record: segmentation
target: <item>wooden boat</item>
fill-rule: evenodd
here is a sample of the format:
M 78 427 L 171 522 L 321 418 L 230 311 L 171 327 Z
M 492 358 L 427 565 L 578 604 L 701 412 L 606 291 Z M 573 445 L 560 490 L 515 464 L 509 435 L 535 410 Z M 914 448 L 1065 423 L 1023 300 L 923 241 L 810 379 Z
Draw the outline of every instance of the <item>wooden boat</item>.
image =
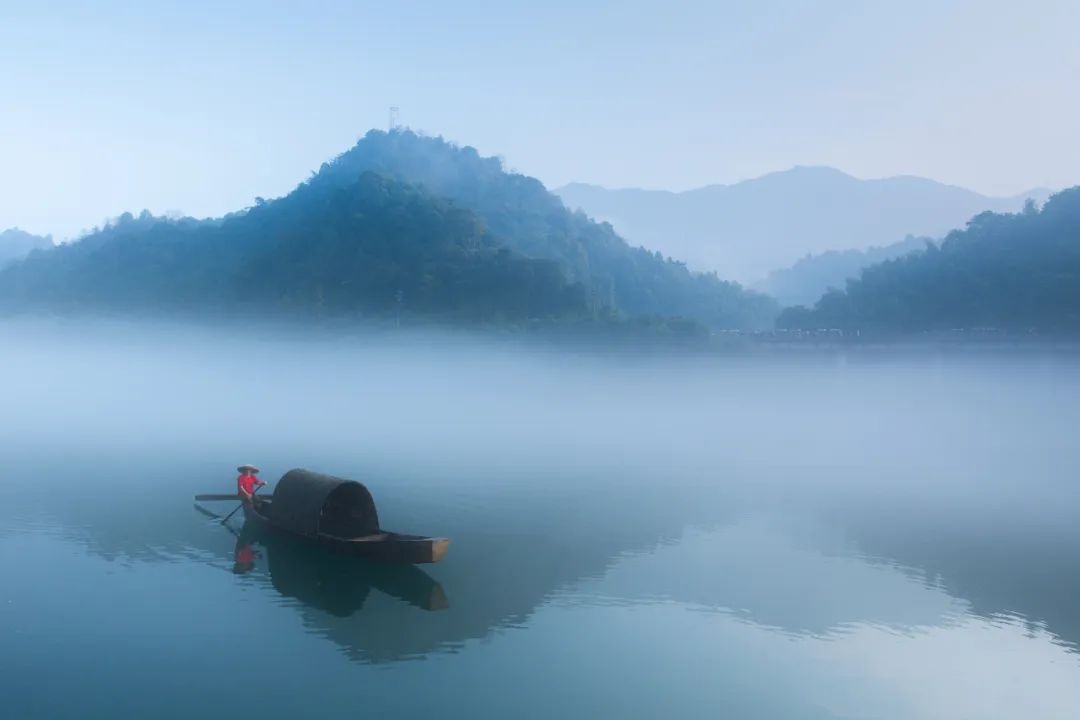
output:
M 246 519 L 258 528 L 288 534 L 320 545 L 337 552 L 384 562 L 417 564 L 439 562 L 447 552 L 449 540 L 444 538 L 402 534 L 381 530 L 372 495 L 362 483 L 296 468 L 286 473 L 275 486 L 272 497 L 267 498 L 256 496 L 253 503 L 243 503 Z

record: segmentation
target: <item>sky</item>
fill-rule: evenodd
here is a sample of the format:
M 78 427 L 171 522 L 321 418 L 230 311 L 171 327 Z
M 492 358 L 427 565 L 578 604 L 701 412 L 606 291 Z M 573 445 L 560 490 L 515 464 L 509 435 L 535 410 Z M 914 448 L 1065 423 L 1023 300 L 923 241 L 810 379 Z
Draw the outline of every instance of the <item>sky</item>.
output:
M 399 106 L 402 124 L 504 157 L 507 167 L 539 178 L 552 188 L 570 182 L 676 190 L 740 180 L 798 165 L 829 165 L 863 178 L 915 174 L 995 195 L 1080 184 L 1080 93 L 1075 92 L 1080 71 L 1080 3 L 1051 1 L 759 2 L 685 1 L 411 2 L 203 2 L 65 2 L 0 0 L 0 228 L 16 226 L 66 239 L 127 210 L 216 216 L 289 191 L 327 159 L 345 150 L 370 128 L 386 128 L 390 105 Z

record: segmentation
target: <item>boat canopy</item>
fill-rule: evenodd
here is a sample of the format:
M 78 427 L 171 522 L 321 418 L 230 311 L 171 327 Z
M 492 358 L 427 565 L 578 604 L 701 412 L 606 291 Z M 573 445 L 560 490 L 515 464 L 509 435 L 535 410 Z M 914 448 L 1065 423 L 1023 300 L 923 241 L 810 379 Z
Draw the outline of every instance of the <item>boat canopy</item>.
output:
M 293 469 L 284 474 L 275 487 L 270 512 L 271 520 L 275 525 L 298 534 L 313 537 L 321 534 L 344 538 L 359 537 L 379 532 L 379 522 L 373 498 L 365 486 L 358 482 L 302 469 Z

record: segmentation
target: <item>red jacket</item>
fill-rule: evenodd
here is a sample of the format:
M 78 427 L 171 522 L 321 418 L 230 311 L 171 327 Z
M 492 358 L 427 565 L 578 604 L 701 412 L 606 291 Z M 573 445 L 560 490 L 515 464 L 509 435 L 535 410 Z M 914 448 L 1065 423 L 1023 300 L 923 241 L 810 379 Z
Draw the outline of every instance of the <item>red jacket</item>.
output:
M 241 494 L 241 491 L 245 492 L 249 495 L 254 494 L 255 488 L 265 484 L 252 474 L 242 474 L 237 479 L 238 494 Z

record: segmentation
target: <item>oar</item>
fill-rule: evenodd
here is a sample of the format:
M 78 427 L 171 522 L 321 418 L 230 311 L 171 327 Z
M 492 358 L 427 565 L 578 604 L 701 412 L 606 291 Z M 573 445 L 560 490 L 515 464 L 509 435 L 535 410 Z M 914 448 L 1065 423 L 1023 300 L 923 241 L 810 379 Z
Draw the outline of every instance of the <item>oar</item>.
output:
M 194 496 L 196 501 L 226 501 L 239 499 L 239 495 L 235 493 L 231 494 L 202 494 Z
M 235 513 L 243 507 L 243 502 L 240 504 L 222 520 L 222 524 L 225 524 L 228 519 L 232 517 Z M 255 495 L 262 486 L 256 486 L 253 491 L 252 496 L 253 501 Z
M 237 507 L 226 516 L 222 519 L 221 524 L 225 524 L 238 510 L 240 510 L 243 505 L 242 501 Z
M 206 509 L 196 504 L 194 507 L 197 511 L 215 520 L 221 520 L 221 516 Z M 226 525 L 226 529 L 231 533 L 238 538 L 240 537 L 240 533 L 236 531 L 233 527 Z
M 207 516 L 216 520 L 220 520 L 221 516 L 201 506 L 196 504 L 194 507 L 197 511 Z

